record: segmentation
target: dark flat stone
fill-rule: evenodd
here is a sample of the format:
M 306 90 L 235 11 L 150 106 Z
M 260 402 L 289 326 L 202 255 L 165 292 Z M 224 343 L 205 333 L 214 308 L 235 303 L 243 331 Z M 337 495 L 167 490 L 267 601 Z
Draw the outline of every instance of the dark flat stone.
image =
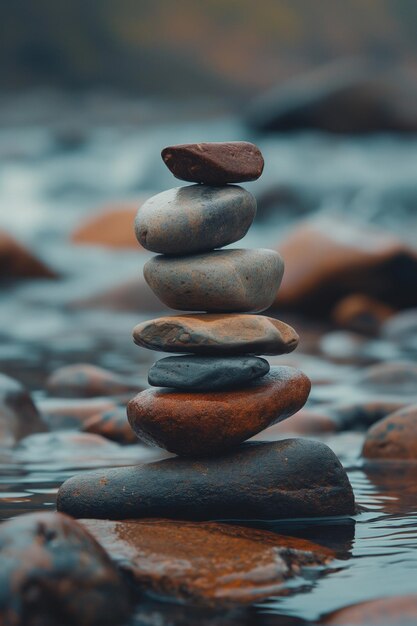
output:
M 164 162 L 176 178 L 187 181 L 212 185 L 218 185 L 257 180 L 263 172 L 264 162 L 260 149 L 253 144 L 248 142 L 206 142 L 208 143 L 189 144 L 170 146 L 163 149 L 161 155 Z
M 144 248 L 157 253 L 182 255 L 207 251 L 233 243 L 244 237 L 252 223 L 256 213 L 256 200 L 252 194 L 239 186 L 209 187 L 198 185 L 169 189 L 150 198 L 138 209 L 135 221 L 135 230 L 138 241 Z
M 278 253 L 267 249 L 229 249 L 213 251 L 209 253 L 190 256 L 170 257 L 160 255 L 152 258 L 144 266 L 145 279 L 158 298 L 170 308 L 186 311 L 229 312 L 258 312 L 269 308 L 275 300 L 284 272 L 284 262 Z
M 158 387 L 170 387 L 185 390 L 205 391 L 225 389 L 242 385 L 252 380 L 257 379 L 267 374 L 270 368 L 269 363 L 264 359 L 257 357 L 223 357 L 173 356 L 161 359 L 154 364 L 149 371 L 148 378 L 149 384 Z
M 163 517 L 181 519 L 282 519 L 355 514 L 355 505 L 353 492 L 345 471 L 334 453 L 322 442 L 299 439 L 288 439 L 271 443 L 245 443 L 232 453 L 211 459 L 197 460 L 174 458 L 154 463 L 82 473 L 67 480 L 59 489 L 57 505 L 59 510 L 79 518 L 122 519 L 153 517 Z

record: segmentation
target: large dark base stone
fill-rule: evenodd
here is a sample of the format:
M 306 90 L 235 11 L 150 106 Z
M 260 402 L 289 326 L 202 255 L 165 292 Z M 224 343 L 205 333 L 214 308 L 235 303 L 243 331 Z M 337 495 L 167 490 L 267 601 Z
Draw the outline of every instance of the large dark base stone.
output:
M 150 464 L 88 472 L 71 478 L 62 485 L 58 494 L 57 509 L 78 518 L 122 519 L 152 517 L 160 517 L 197 520 L 210 519 L 282 519 L 355 514 L 355 505 L 353 492 L 345 471 L 336 456 L 324 443 L 300 439 L 289 439 L 271 443 L 243 443 L 235 452 L 213 459 L 196 460 L 173 458 Z

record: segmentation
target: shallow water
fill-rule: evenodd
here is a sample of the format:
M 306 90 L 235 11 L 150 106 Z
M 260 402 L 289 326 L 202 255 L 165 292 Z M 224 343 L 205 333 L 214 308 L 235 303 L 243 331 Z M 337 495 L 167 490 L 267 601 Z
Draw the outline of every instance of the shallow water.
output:
M 31 245 L 64 276 L 59 282 L 33 282 L 0 292 L 0 369 L 29 385 L 36 399 L 43 399 L 45 376 L 65 363 L 88 362 L 142 378 L 157 355 L 136 348 L 131 341 L 131 327 L 147 316 L 142 313 L 122 313 L 69 309 L 68 303 L 138 274 L 147 255 L 130 252 L 112 252 L 94 248 L 73 248 L 67 236 L 83 217 L 104 203 L 123 199 L 132 199 L 176 185 L 158 157 L 160 149 L 167 144 L 197 140 L 252 139 L 236 120 L 226 118 L 174 123 L 167 121 L 135 127 L 107 123 L 93 128 L 80 123 L 79 142 L 65 144 L 61 127 L 68 128 L 68 119 L 48 126 L 30 123 L 18 128 L 0 128 L 0 224 Z M 358 502 L 365 509 L 352 519 L 294 521 L 257 525 L 283 533 L 309 538 L 334 548 L 340 557 L 324 571 L 312 571 L 285 586 L 288 594 L 248 608 L 220 615 L 149 600 L 143 600 L 131 625 L 224 624 L 311 624 L 330 611 L 366 599 L 417 592 L 417 466 L 399 468 L 387 463 L 385 472 L 363 466 L 359 456 L 363 433 L 343 433 L 321 437 L 333 448 L 347 468 Z M 298 190 L 306 204 L 297 214 L 292 207 L 275 214 L 266 201 L 245 243 L 250 247 L 275 245 L 295 220 L 313 212 L 319 220 L 347 214 L 358 222 L 382 225 L 416 243 L 417 221 L 416 139 L 402 140 L 387 136 L 368 139 L 339 139 L 310 134 L 288 138 L 267 137 L 257 140 L 266 158 L 265 174 L 259 182 L 247 185 L 258 197 L 280 183 Z M 54 509 L 57 489 L 64 480 L 81 470 L 153 460 L 153 452 L 141 445 L 124 447 L 108 442 L 92 448 L 73 441 L 70 435 L 37 435 L 15 449 L 0 451 L 0 519 L 6 519 L 29 511 Z M 417 351 L 385 340 L 366 340 L 322 326 L 295 320 L 301 337 L 314 337 L 312 350 L 302 346 L 295 354 L 275 361 L 298 365 L 314 380 L 310 405 L 321 408 L 383 397 L 360 389 L 355 382 L 363 368 L 372 363 L 406 358 L 416 360 Z M 387 396 L 387 400 L 404 400 L 403 392 Z M 406 396 L 409 403 L 417 401 L 417 391 Z

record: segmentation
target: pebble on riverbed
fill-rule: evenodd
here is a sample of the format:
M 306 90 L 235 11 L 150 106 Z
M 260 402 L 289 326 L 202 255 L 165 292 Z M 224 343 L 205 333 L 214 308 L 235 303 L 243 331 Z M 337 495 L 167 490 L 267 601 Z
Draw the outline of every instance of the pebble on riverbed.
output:
M 249 355 L 277 355 L 289 353 L 296 349 L 299 339 L 298 335 L 292 327 L 279 320 L 261 315 L 230 314 L 226 315 L 216 314 L 190 314 L 164 317 L 140 323 L 133 330 L 133 337 L 136 344 L 148 349 L 167 352 L 186 353 L 217 356 Z
M 225 607 L 250 603 L 284 592 L 285 581 L 301 574 L 304 567 L 327 564 L 335 557 L 334 553 L 329 549 L 306 540 L 280 535 L 269 531 L 211 522 L 189 522 L 160 519 L 148 520 L 130 520 L 119 522 L 104 520 L 82 520 L 84 526 L 128 575 L 130 581 L 137 585 L 140 589 L 161 595 L 167 598 L 208 607 Z
M 21 516 L 3 524 L 0 528 L 0 622 L 5 625 L 44 626 L 56 626 L 60 624 L 75 624 L 79 626 L 116 626 L 125 622 L 130 609 L 127 591 L 117 569 L 103 549 L 83 526 L 66 516 L 58 513 L 34 513 Z
M 82 429 L 84 432 L 99 435 L 117 443 L 126 444 L 134 444 L 139 442 L 138 438 L 130 426 L 127 419 L 125 407 L 115 407 L 114 409 L 98 413 L 88 418 L 83 424 Z
M 123 376 L 94 365 L 81 363 L 61 367 L 51 373 L 46 382 L 46 387 L 50 395 L 56 397 L 75 398 L 119 395 L 128 393 L 138 389 L 139 385 L 139 380 L 135 380 L 128 376 Z
M 287 519 L 301 517 L 322 517 L 336 515 L 351 515 L 355 513 L 355 503 L 352 489 L 345 471 L 333 452 L 323 443 L 301 439 L 289 439 L 268 443 L 255 442 L 243 444 L 234 451 L 218 457 L 195 460 L 178 457 L 148 464 L 83 473 L 66 481 L 58 491 L 57 509 L 79 518 L 118 519 L 157 517 L 197 520 L 220 519 Z
M 0 373 L 0 446 L 4 446 L 13 445 L 20 440 L 28 435 L 46 430 L 46 427 L 32 399 L 30 394 L 20 382 Z
M 0 281 L 9 281 L 17 279 L 44 278 L 56 278 L 57 275 L 48 267 L 7 233 L 0 230 Z
M 373 425 L 367 433 L 362 452 L 363 456 L 370 459 L 417 461 L 417 405 L 411 405 L 388 416 Z
M 82 223 L 77 228 L 73 233 L 71 238 L 73 243 L 80 245 L 101 246 L 108 248 L 132 248 L 137 250 L 139 247 L 133 229 L 134 220 L 136 215 L 138 203 L 131 202 L 114 206 L 105 207 Z
M 275 305 L 278 309 L 286 308 L 318 315 L 329 314 L 335 304 L 348 295 L 365 291 L 367 295 L 390 307 L 403 308 L 417 305 L 417 294 L 415 287 L 417 280 L 417 251 L 399 239 L 383 230 L 339 222 L 333 218 L 322 222 L 306 221 L 295 228 L 280 244 L 279 250 L 285 260 L 287 269 L 282 282 L 281 288 L 276 298 Z

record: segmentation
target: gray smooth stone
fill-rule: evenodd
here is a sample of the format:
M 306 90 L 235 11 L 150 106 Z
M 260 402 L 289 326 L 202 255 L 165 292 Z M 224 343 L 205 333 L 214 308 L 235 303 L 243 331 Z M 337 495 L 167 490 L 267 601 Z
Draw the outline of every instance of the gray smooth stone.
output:
M 264 376 L 269 372 L 270 367 L 267 360 L 257 357 L 235 357 L 223 358 L 187 356 L 174 356 L 161 359 L 154 364 L 149 371 L 148 380 L 150 385 L 158 387 L 168 387 L 185 390 L 208 391 L 235 387 Z
M 252 223 L 256 213 L 256 200 L 252 194 L 239 186 L 212 187 L 201 185 L 192 185 L 184 187 L 169 189 L 150 198 L 138 210 L 135 222 L 136 237 L 141 245 L 148 250 L 159 253 L 180 255 L 207 251 L 233 243 L 244 237 Z
M 149 285 L 160 300 L 170 308 L 187 311 L 230 312 L 258 312 L 269 308 L 275 300 L 284 272 L 284 262 L 276 251 L 265 249 L 228 249 L 192 256 L 173 257 L 155 256 L 144 265 L 144 276 Z

